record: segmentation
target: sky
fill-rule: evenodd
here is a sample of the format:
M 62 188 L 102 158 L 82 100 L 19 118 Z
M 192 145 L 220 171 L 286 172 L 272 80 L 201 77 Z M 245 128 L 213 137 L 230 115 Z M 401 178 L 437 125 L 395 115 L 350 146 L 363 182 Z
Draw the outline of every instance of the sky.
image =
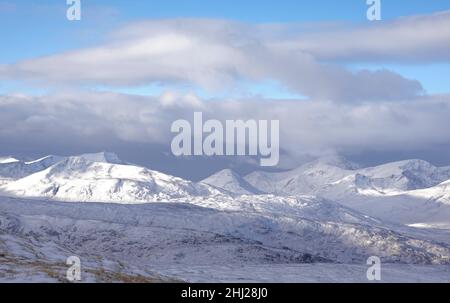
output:
M 69 154 L 110 150 L 129 160 L 185 177 L 199 178 L 216 169 L 231 166 L 247 170 L 255 168 L 253 159 L 174 159 L 168 155 L 170 123 L 179 118 L 191 119 L 193 111 L 202 110 L 208 117 L 220 119 L 281 119 L 283 156 L 281 168 L 291 168 L 307 158 L 339 153 L 369 165 L 406 158 L 422 158 L 438 165 L 450 165 L 450 125 L 448 117 L 450 110 L 450 0 L 381 0 L 381 21 L 368 21 L 366 14 L 368 7 L 365 0 L 333 1 L 253 1 L 153 1 L 81 0 L 82 21 L 67 21 L 65 0 L 19 1 L 0 0 L 0 147 L 0 154 L 34 157 L 50 153 Z M 191 174 L 191 167 L 202 168 Z

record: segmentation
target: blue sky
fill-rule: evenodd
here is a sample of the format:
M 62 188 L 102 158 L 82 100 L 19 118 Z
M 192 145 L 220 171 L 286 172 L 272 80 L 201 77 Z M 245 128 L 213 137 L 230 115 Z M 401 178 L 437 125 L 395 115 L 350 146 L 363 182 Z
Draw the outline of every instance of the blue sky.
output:
M 194 17 L 219 18 L 238 20 L 251 23 L 268 23 L 279 22 L 283 23 L 326 22 L 338 22 L 366 23 L 366 0 L 356 0 L 336 1 L 332 0 L 312 1 L 287 0 L 277 1 L 252 0 L 240 1 L 206 1 L 202 0 L 180 1 L 155 0 L 149 1 L 97 0 L 82 0 L 83 18 L 82 22 L 68 22 L 65 18 L 66 0 L 43 0 L 38 2 L 26 0 L 16 1 L 0 0 L 0 36 L 2 40 L 0 64 L 13 63 L 20 60 L 96 45 L 105 39 L 112 30 L 130 22 L 141 20 L 159 18 Z M 446 93 L 450 84 L 450 64 L 443 62 L 430 64 L 355 64 L 351 67 L 365 68 L 373 70 L 380 68 L 388 68 L 405 76 L 419 80 L 429 93 Z M 421 0 L 383 0 L 382 5 L 382 22 L 404 16 L 426 14 L 450 9 L 450 0 L 425 1 Z M 299 95 L 288 92 L 274 81 L 265 83 L 249 84 L 249 92 L 281 98 L 296 97 Z M 143 87 L 123 88 L 125 92 L 144 94 L 149 94 L 161 92 L 165 88 L 151 85 Z M 0 85 L 0 91 L 6 92 L 24 88 L 16 83 L 3 81 Z M 35 88 L 26 88 L 30 92 L 39 93 Z

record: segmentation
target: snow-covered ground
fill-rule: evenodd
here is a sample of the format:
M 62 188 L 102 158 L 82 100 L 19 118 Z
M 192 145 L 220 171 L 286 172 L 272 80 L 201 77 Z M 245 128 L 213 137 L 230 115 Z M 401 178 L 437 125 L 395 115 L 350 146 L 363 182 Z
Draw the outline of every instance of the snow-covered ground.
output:
M 13 255 L 12 268 L 25 267 L 18 275 L 31 270 L 17 260 L 18 256 L 33 264 L 58 264 L 56 272 L 64 275 L 62 262 L 71 255 L 79 256 L 83 264 L 87 264 L 92 271 L 104 268 L 104 263 L 109 264 L 107 269 L 115 274 L 118 269 L 121 275 L 138 275 L 148 278 L 156 277 L 155 272 L 173 279 L 179 278 L 185 280 L 186 276 L 165 272 L 161 267 L 175 269 L 182 273 L 192 266 L 196 268 L 230 266 L 238 267 L 247 266 L 265 267 L 272 269 L 265 278 L 261 277 L 261 271 L 246 275 L 247 280 L 284 281 L 295 278 L 292 273 L 285 277 L 275 275 L 281 268 L 302 264 L 315 264 L 319 267 L 332 264 L 347 272 L 349 268 L 363 268 L 367 258 L 372 255 L 380 256 L 384 262 L 397 262 L 433 266 L 433 264 L 443 266 L 430 268 L 445 268 L 450 259 L 450 245 L 427 240 L 425 236 L 409 235 L 381 227 L 379 222 L 371 220 L 345 209 L 341 210 L 335 205 L 331 206 L 312 200 L 284 207 L 300 208 L 297 213 L 293 212 L 288 216 L 282 216 L 278 207 L 276 211 L 256 207 L 242 211 L 220 210 L 193 205 L 189 203 L 154 203 L 139 205 L 127 205 L 96 203 L 66 203 L 0 198 L 0 240 L 3 256 Z M 330 217 L 330 221 L 323 221 L 323 207 L 337 213 Z M 303 280 L 305 276 L 299 275 L 296 279 Z M 200 279 L 198 272 L 192 278 Z M 350 266 L 337 266 L 340 262 Z M 6 275 L 5 279 L 13 278 Z
M 385 264 L 381 266 L 381 281 L 369 281 L 366 274 L 368 267 L 363 265 L 347 264 L 260 264 L 258 265 L 228 266 L 227 265 L 217 266 L 188 266 L 184 267 L 174 266 L 155 268 L 156 270 L 169 276 L 193 283 L 206 283 L 210 282 L 225 283 L 273 283 L 274 281 L 280 283 L 376 283 L 380 282 L 385 283 L 450 283 L 450 265 L 426 266 L 402 264 Z
M 387 164 L 379 167 L 361 169 L 339 158 L 314 161 L 290 172 L 280 173 L 255 173 L 243 177 L 229 170 L 222 171 L 198 183 L 185 180 L 123 162 L 114 154 L 103 153 L 68 157 L 46 157 L 32 162 L 4 161 L 0 166 L 0 281 L 64 281 L 67 256 L 79 256 L 83 265 L 85 281 L 164 281 L 181 279 L 186 281 L 337 282 L 366 282 L 367 258 L 377 256 L 382 259 L 383 282 L 401 282 L 448 281 L 450 258 L 450 206 L 447 202 L 449 169 L 435 167 L 423 161 L 415 160 Z

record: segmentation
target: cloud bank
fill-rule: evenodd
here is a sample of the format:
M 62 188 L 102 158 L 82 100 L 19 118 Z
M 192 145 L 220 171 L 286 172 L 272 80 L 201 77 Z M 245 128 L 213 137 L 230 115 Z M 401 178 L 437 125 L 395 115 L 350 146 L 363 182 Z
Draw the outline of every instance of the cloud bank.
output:
M 170 126 L 173 121 L 180 119 L 192 121 L 194 112 L 202 111 L 205 119 L 231 120 L 244 119 L 280 120 L 281 147 L 291 154 L 302 155 L 307 154 L 318 155 L 331 152 L 352 153 L 365 150 L 400 151 L 436 146 L 448 143 L 450 136 L 450 95 L 427 97 L 390 103 L 342 104 L 326 101 L 311 101 L 291 100 L 287 101 L 254 99 L 213 101 L 201 99 L 194 95 L 181 95 L 175 92 L 168 92 L 158 97 L 142 97 L 113 93 L 84 92 L 75 94 L 63 94 L 38 97 L 20 95 L 0 96 L 0 142 L 6 143 L 13 138 L 20 138 L 22 143 L 18 148 L 26 148 L 27 144 L 36 140 L 61 144 L 70 142 L 80 137 L 93 143 L 101 141 L 107 138 L 125 143 L 142 143 L 166 145 L 169 149 L 171 140 L 174 135 L 170 133 Z

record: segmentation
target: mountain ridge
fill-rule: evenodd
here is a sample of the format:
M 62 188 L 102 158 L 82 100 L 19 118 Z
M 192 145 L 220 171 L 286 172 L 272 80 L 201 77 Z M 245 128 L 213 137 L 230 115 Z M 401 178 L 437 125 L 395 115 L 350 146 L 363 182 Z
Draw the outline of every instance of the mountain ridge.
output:
M 242 177 L 231 169 L 222 170 L 199 182 L 194 182 L 124 162 L 114 153 L 98 153 L 69 157 L 48 156 L 34 161 L 1 164 L 0 168 L 19 166 L 31 167 L 35 170 L 24 171 L 27 175 L 23 177 L 4 179 L 0 183 L 0 194 L 7 196 L 75 202 L 131 203 L 172 202 L 191 202 L 222 209 L 228 209 L 238 201 L 244 209 L 248 203 L 240 200 L 238 196 L 248 196 L 257 201 L 261 199 L 275 202 L 279 197 L 312 196 L 329 200 L 371 216 L 396 223 L 411 225 L 418 224 L 442 224 L 450 226 L 450 187 L 446 186 L 446 181 L 450 182 L 450 167 L 436 167 L 425 161 L 415 159 L 388 163 L 374 167 L 360 168 L 341 157 L 329 157 L 306 163 L 293 170 L 279 173 L 263 172 L 257 171 Z M 416 214 L 414 209 L 421 209 Z

